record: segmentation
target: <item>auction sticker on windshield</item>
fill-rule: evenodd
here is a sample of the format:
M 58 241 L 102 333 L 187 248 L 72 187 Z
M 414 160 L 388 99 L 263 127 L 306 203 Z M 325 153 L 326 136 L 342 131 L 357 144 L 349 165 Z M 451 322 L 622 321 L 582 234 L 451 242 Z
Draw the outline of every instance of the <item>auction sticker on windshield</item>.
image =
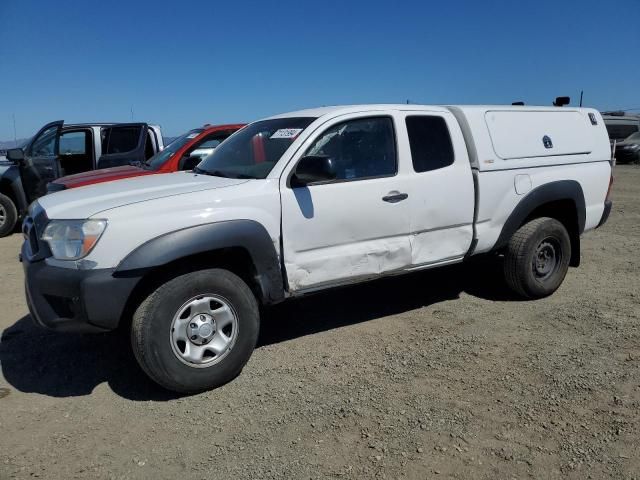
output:
M 288 129 L 279 129 L 273 133 L 270 139 L 287 139 L 294 138 L 304 129 L 296 128 L 292 128 Z

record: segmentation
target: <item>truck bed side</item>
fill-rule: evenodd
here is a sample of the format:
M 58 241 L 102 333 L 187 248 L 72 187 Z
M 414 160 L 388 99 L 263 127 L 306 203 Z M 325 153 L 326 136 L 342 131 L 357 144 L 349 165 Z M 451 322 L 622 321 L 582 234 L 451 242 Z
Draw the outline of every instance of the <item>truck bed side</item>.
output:
M 505 229 L 517 228 L 531 215 L 544 209 L 544 216 L 574 217 L 577 234 L 597 227 L 603 214 L 611 171 L 609 142 L 604 123 L 599 113 L 591 109 L 576 109 L 503 107 L 499 110 L 507 113 L 507 121 L 518 121 L 518 115 L 529 113 L 534 117 L 533 121 L 514 124 L 512 129 L 505 128 L 504 124 L 491 130 L 495 107 L 449 107 L 461 126 L 466 141 L 476 186 L 475 237 L 474 253 L 483 253 L 502 247 L 510 235 L 505 234 Z M 564 211 L 575 207 L 575 212 Z

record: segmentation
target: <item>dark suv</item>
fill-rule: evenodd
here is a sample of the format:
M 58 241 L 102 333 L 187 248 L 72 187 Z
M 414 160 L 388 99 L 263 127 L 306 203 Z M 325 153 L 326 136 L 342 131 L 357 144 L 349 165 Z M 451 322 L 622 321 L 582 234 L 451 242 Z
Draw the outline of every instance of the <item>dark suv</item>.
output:
M 106 123 L 66 124 L 62 121 L 55 121 L 44 126 L 24 147 L 8 150 L 6 155 L 7 161 L 0 161 L 0 238 L 12 233 L 19 218 L 25 214 L 30 203 L 41 196 L 47 194 L 47 184 L 60 177 L 103 168 L 134 164 L 141 164 L 163 148 L 163 141 L 160 128 L 144 123 Z
M 635 132 L 622 141 L 616 143 L 615 153 L 616 163 L 631 163 L 640 164 L 640 132 Z

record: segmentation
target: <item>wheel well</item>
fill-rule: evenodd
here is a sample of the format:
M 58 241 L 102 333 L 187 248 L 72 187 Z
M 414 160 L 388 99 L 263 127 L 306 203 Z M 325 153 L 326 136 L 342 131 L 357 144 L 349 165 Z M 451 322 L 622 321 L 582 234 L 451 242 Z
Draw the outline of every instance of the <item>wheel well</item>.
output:
M 0 194 L 4 195 L 10 199 L 13 203 L 15 207 L 17 213 L 17 217 L 18 223 L 26 212 L 26 207 L 23 205 L 21 203 L 10 183 L 5 181 L 0 183 Z
M 10 198 L 12 201 L 16 206 L 17 209 L 18 207 L 17 202 L 13 191 L 10 187 L 9 185 L 1 184 L 0 185 L 0 194 L 2 194 Z
M 542 217 L 549 217 L 557 220 L 564 225 L 570 235 L 572 255 L 571 256 L 570 265 L 576 267 L 580 265 L 580 228 L 578 218 L 578 211 L 575 202 L 571 199 L 562 199 L 543 204 L 535 208 L 525 219 L 520 226 L 525 224 L 534 219 Z
M 168 280 L 182 274 L 210 268 L 218 268 L 225 269 L 239 276 L 250 288 L 260 303 L 264 301 L 262 291 L 255 266 L 247 250 L 241 247 L 231 247 L 187 256 L 157 267 L 145 270 L 141 279 L 132 292 L 123 311 L 120 327 L 127 328 L 135 311 L 140 303 L 153 291 Z M 139 271 L 135 272 L 125 272 L 121 275 L 137 275 Z

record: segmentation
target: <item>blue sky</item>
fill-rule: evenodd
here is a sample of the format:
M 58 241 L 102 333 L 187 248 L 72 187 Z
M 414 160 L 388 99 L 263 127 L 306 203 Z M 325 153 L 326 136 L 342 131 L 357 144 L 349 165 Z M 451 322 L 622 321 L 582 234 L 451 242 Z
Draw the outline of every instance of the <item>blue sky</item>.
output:
M 162 124 L 165 135 L 175 135 L 206 122 L 219 123 L 253 120 L 267 115 L 318 105 L 383 102 L 442 103 L 508 103 L 519 99 L 531 104 L 549 104 L 555 96 L 570 95 L 576 103 L 581 89 L 585 90 L 585 105 L 603 109 L 640 107 L 640 26 L 640 0 L 434 1 L 270 1 L 248 2 L 111 0 L 107 2 L 0 0 L 0 140 L 12 140 L 14 112 L 18 137 L 28 137 L 50 120 L 83 121 L 130 121 L 132 106 L 134 119 Z

